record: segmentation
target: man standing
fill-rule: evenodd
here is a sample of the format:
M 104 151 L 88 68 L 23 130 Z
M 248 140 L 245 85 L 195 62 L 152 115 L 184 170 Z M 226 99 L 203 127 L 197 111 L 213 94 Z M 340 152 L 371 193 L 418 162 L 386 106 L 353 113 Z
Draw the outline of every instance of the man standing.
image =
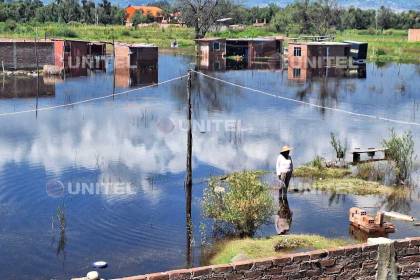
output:
M 292 176 L 293 168 L 293 163 L 291 158 L 290 155 L 291 148 L 290 147 L 286 145 L 281 150 L 280 154 L 277 159 L 276 168 L 276 173 L 280 181 L 280 197 L 284 198 L 288 195 L 287 194 L 288 189 L 290 180 Z

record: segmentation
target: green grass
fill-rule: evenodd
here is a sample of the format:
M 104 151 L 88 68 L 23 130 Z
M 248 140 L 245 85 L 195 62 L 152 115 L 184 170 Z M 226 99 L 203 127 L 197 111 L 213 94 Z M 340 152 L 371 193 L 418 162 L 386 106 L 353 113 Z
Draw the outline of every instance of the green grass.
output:
M 251 259 L 255 259 L 282 255 L 298 249 L 325 249 L 348 245 L 350 241 L 339 239 L 330 239 L 317 235 L 285 235 L 283 236 L 277 236 L 261 239 L 239 239 L 222 241 L 215 244 L 213 250 L 215 252 L 210 259 L 210 264 L 226 264 L 231 262 L 232 258 L 238 255 L 243 255 Z M 279 252 L 275 251 L 275 245 L 280 244 L 283 249 Z
M 310 189 L 332 192 L 342 194 L 368 195 L 388 195 L 393 194 L 394 188 L 382 185 L 378 182 L 368 181 L 356 178 L 327 178 L 329 179 L 315 180 Z
M 110 41 L 114 40 L 130 43 L 147 43 L 154 44 L 162 48 L 169 48 L 172 41 L 176 40 L 181 48 L 194 48 L 194 34 L 192 29 L 181 27 L 171 27 L 164 29 L 157 26 L 153 26 L 134 29 L 127 28 L 121 25 L 89 25 L 76 23 L 72 24 L 46 23 L 48 24 L 25 24 L 19 23 L 14 31 L 7 30 L 4 23 L 0 21 L 0 37 L 7 38 L 20 38 L 33 39 L 37 30 L 39 38 L 44 38 L 46 33 L 48 38 L 54 37 L 76 39 Z
M 332 178 L 343 178 L 351 174 L 351 172 L 349 169 L 341 168 L 319 168 L 311 166 L 305 165 L 295 169 L 293 173 L 293 176 L 297 177 L 301 177 L 317 179 L 317 180 L 321 179 Z
M 89 25 L 78 23 L 67 24 L 51 23 L 39 24 L 41 23 L 18 23 L 15 31 L 8 30 L 4 22 L 0 22 L 0 37 L 7 38 L 19 38 L 34 39 L 36 28 L 40 38 L 44 38 L 46 33 L 48 37 L 69 38 L 76 39 L 110 41 L 115 37 L 115 40 L 129 43 L 147 43 L 154 44 L 161 48 L 169 48 L 172 41 L 177 40 L 180 48 L 187 50 L 187 53 L 193 54 L 195 45 L 194 38 L 194 32 L 192 28 L 180 27 L 171 27 L 164 29 L 157 26 L 153 26 L 134 29 L 127 28 L 121 25 Z M 371 30 L 347 30 L 342 32 L 337 32 L 336 37 L 337 41 L 348 40 L 364 41 L 369 43 L 369 60 L 376 61 L 384 63 L 390 61 L 394 61 L 408 63 L 420 63 L 420 42 L 407 42 L 407 30 L 387 30 L 380 34 L 376 34 Z M 269 27 L 261 28 L 249 26 L 242 30 L 229 30 L 222 32 L 209 33 L 206 37 L 245 38 L 278 35 L 273 29 Z M 296 37 L 296 34 L 291 34 L 290 37 Z
M 369 43 L 368 55 L 368 59 L 372 61 L 384 62 L 393 61 L 404 63 L 420 63 L 420 42 L 408 42 L 408 30 L 387 30 L 379 34 L 371 34 L 373 30 L 347 30 L 343 32 L 338 32 L 336 38 L 338 41 L 349 40 L 363 41 Z

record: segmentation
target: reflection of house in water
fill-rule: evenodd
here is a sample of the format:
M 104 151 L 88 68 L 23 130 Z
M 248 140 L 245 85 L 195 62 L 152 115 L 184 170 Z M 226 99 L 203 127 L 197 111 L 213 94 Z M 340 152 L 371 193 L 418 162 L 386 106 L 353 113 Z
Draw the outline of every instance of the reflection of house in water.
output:
M 237 39 L 208 38 L 197 40 L 199 57 L 198 63 L 199 69 L 204 70 L 216 71 L 246 69 L 281 69 L 281 54 L 283 42 L 283 37 L 274 37 L 272 38 Z
M 283 37 L 272 38 L 242 39 L 232 39 L 208 38 L 197 40 L 199 57 L 197 64 L 200 70 L 220 71 L 227 70 L 252 69 L 272 69 L 270 70 L 280 69 L 282 65 L 281 60 L 281 53 L 283 42 Z
M 133 44 L 115 43 L 115 72 L 116 86 L 121 87 L 140 86 L 153 84 L 158 82 L 158 49 L 156 46 L 143 44 Z
M 42 69 L 43 65 L 50 64 L 54 64 L 53 46 L 53 42 L 49 41 L 40 41 L 36 42 L 32 40 L 0 40 L 0 59 L 3 65 L 6 70 L 19 70 L 23 69 L 28 70 L 32 70 L 36 69 L 37 64 L 36 63 L 35 46 L 37 46 L 38 60 L 39 67 Z
M 54 65 L 60 69 L 64 70 L 66 75 L 74 76 L 87 76 L 88 71 L 105 70 L 105 66 L 106 44 L 99 42 L 93 42 L 78 40 L 54 39 L 54 58 L 55 62 Z
M 367 50 L 367 46 L 363 43 L 353 42 L 353 44 L 336 42 L 289 42 L 288 51 L 288 76 L 289 80 L 302 81 L 315 77 L 349 77 L 366 78 L 366 64 L 353 65 L 353 58 L 361 59 Z
M 48 83 L 41 78 L 39 80 L 39 92 L 37 95 L 37 77 L 17 76 L 12 76 L 0 82 L 0 98 L 24 98 L 45 97 L 51 97 L 55 95 L 55 84 Z

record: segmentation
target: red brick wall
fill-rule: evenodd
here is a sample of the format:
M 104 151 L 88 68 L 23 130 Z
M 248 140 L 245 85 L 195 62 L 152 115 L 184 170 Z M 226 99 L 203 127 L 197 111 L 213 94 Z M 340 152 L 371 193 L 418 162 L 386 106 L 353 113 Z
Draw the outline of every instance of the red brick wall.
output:
M 376 279 L 376 274 L 378 270 L 378 265 L 379 245 L 358 244 L 329 250 L 319 250 L 310 252 L 287 255 L 282 257 L 275 257 L 257 260 L 224 265 L 219 265 L 187 269 L 122 278 L 122 280 L 158 280 L 216 279 L 220 280 L 237 279 L 249 280 L 268 279 L 284 280 L 295 279 L 337 279 L 342 280 L 349 279 L 372 280 Z M 420 238 L 415 238 L 407 239 L 396 241 L 394 244 L 396 254 L 395 258 L 399 279 L 415 279 L 420 276 L 420 256 L 419 252 Z
M 408 34 L 408 41 L 413 42 L 419 42 L 420 40 L 420 29 L 409 29 Z
M 419 249 L 420 243 L 420 238 L 413 238 L 411 239 L 396 241 L 394 245 L 395 249 L 395 257 L 399 279 L 403 280 L 404 279 L 416 279 L 420 278 L 420 247 Z
M 9 70 L 30 69 L 36 69 L 35 42 L 0 42 L 0 65 L 2 60 L 3 61 L 5 69 Z M 54 64 L 54 59 L 53 42 L 38 42 L 38 58 L 39 68 L 42 69 L 44 65 L 49 64 Z

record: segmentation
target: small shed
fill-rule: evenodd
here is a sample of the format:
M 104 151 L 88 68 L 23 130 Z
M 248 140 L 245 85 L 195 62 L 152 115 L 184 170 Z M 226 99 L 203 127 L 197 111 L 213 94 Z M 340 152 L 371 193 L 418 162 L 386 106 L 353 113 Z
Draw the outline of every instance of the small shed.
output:
M 344 41 L 344 43 L 347 43 L 351 45 L 351 49 L 350 52 L 352 57 L 355 62 L 362 62 L 366 60 L 367 59 L 368 47 L 368 43 L 364 42 L 352 41 Z
M 289 66 L 304 68 L 322 68 L 327 66 L 330 67 L 335 67 L 339 64 L 343 63 L 347 64 L 349 59 L 352 57 L 351 52 L 351 44 L 338 42 L 289 42 L 288 49 L 288 62 Z
M 37 63 L 35 52 L 35 48 L 37 48 L 38 58 L 38 65 L 41 70 L 45 64 L 54 64 L 53 46 L 53 42 L 49 41 L 38 41 L 36 42 L 32 40 L 0 40 L 0 70 L 2 66 L 6 70 L 32 70 L 36 69 Z
M 72 76 L 82 76 L 87 75 L 87 70 L 105 70 L 105 64 L 106 44 L 99 42 L 92 42 L 80 40 L 53 39 L 54 45 L 54 57 L 55 61 L 54 65 L 59 68 L 64 70 L 66 74 L 70 74 Z
M 197 49 L 199 56 L 203 57 L 218 56 L 225 56 L 226 54 L 226 39 L 220 38 L 202 38 L 204 39 L 200 39 L 196 40 L 197 44 Z
M 115 52 L 115 68 L 138 68 L 142 66 L 154 65 L 158 65 L 158 47 L 148 44 L 133 44 L 119 43 L 120 42 L 114 44 Z

